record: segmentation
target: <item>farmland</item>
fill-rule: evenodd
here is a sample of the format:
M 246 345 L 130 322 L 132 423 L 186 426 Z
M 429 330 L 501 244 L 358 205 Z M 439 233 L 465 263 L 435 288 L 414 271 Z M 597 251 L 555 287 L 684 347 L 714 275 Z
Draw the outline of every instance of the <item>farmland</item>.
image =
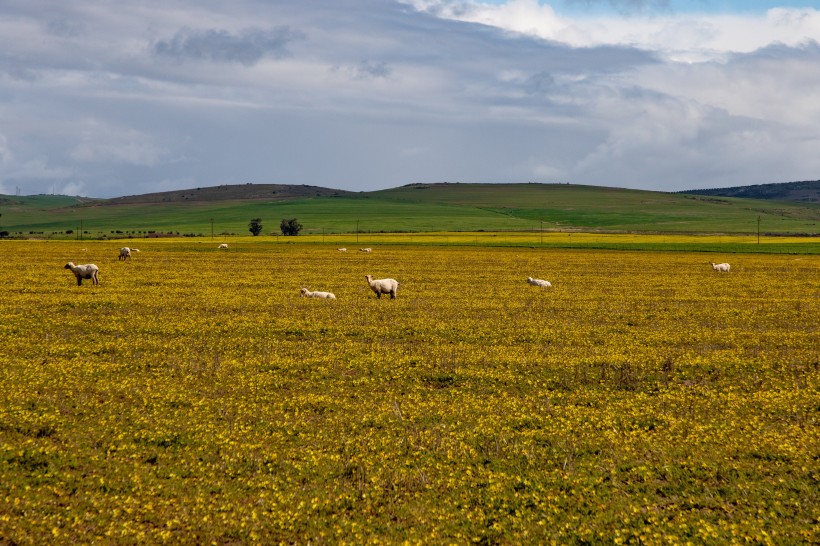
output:
M 787 202 L 695 195 L 564 184 L 415 184 L 387 190 L 354 193 L 299 186 L 272 186 L 248 184 L 159 193 L 106 200 L 95 200 L 54 196 L 0 197 L 1 228 L 19 238 L 32 237 L 60 239 L 138 237 L 154 232 L 207 236 L 217 234 L 247 235 L 247 222 L 253 218 L 263 218 L 265 234 L 279 233 L 279 220 L 296 217 L 304 226 L 304 234 L 337 233 L 523 231 L 587 231 L 676 233 L 775 234 L 817 235 L 820 218 L 820 204 L 813 202 Z
M 337 252 L 334 244 L 282 243 L 270 238 L 236 240 L 224 251 L 201 239 L 140 240 L 133 260 L 117 262 L 118 243 L 101 241 L 2 241 L 0 337 L 0 537 L 12 544 L 75 543 L 511 543 L 817 543 L 820 518 L 820 257 L 812 254 L 710 253 L 680 250 L 646 251 L 486 245 L 466 234 L 458 246 L 425 245 L 409 236 L 386 240 L 371 253 Z M 78 286 L 63 265 L 68 261 L 99 264 L 101 286 Z M 375 299 L 363 275 L 392 276 L 401 282 L 397 300 Z M 335 292 L 337 301 L 300 299 L 302 287 Z M 552 290 L 527 286 L 527 275 L 551 280 Z M 714 273 L 709 261 L 731 261 L 731 274 Z

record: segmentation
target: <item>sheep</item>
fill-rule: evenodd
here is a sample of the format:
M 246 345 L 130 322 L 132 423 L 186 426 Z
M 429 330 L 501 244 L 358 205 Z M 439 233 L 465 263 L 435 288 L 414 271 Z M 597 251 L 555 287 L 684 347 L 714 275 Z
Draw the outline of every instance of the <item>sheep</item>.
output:
M 717 264 L 712 262 L 709 262 L 715 271 L 728 273 L 730 270 L 730 264 L 728 263 L 721 263 Z
M 76 277 L 78 286 L 81 286 L 83 279 L 91 279 L 94 285 L 99 285 L 98 275 L 99 267 L 94 264 L 75 265 L 73 262 L 69 262 L 63 267 L 66 269 L 70 269 Z
M 548 288 L 546 287 L 552 287 L 552 284 L 548 281 L 540 279 L 535 279 L 531 277 L 527 277 L 527 282 L 531 285 Z
M 372 249 L 370 248 L 361 248 L 360 250 L 361 252 L 365 252 L 367 253 L 372 252 Z
M 223 243 L 218 246 L 218 249 L 227 249 L 228 247 L 229 246 L 225 243 Z
M 129 258 L 131 258 L 131 249 L 128 247 L 122 247 L 119 251 L 119 255 L 118 259 L 121 260 L 125 260 Z
M 367 275 L 365 276 L 370 287 L 380 300 L 381 294 L 390 294 L 392 300 L 396 298 L 396 294 L 399 284 L 395 279 L 389 278 L 385 279 L 373 280 L 371 275 Z
M 337 251 L 340 252 L 347 252 L 347 249 L 343 247 L 344 248 L 338 248 Z
M 137 248 L 133 248 L 132 246 L 131 251 L 133 253 L 138 253 L 141 251 Z
M 331 299 L 335 301 L 336 297 L 333 293 L 321 291 L 311 291 L 306 288 L 301 288 L 300 292 L 302 297 L 314 298 L 327 299 Z

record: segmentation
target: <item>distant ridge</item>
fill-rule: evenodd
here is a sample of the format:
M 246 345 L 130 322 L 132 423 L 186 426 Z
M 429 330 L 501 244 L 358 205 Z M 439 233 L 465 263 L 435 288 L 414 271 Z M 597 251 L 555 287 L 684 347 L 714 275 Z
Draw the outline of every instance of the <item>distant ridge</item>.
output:
M 316 197 L 349 196 L 355 193 L 349 191 L 306 185 L 262 184 L 250 184 L 224 185 L 151 193 L 113 198 L 104 200 L 104 204 L 171 203 L 198 201 L 265 200 L 270 200 L 274 201 Z
M 815 181 L 804 181 L 755 185 L 710 189 L 686 190 L 679 193 L 727 197 L 733 197 L 800 202 L 820 203 L 820 180 Z

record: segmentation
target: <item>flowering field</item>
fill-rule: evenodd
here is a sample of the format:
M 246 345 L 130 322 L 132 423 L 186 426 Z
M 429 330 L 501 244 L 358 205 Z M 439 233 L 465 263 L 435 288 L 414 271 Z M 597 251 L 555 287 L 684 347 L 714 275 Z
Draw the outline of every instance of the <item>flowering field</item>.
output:
M 479 543 L 818 543 L 820 539 L 820 266 L 819 256 L 471 247 L 383 246 L 368 254 L 311 244 L 244 243 L 219 252 L 214 243 L 141 240 L 132 260 L 119 262 L 114 242 L 2 242 L 0 349 L 0 544 L 89 543 Z M 100 286 L 78 285 L 63 265 L 69 261 L 100 265 Z M 363 275 L 399 279 L 398 299 L 375 299 Z M 299 298 L 300 287 L 335 292 L 336 301 Z M 551 280 L 552 290 L 526 285 L 527 275 Z M 731 274 L 713 272 L 708 261 L 731 261 Z

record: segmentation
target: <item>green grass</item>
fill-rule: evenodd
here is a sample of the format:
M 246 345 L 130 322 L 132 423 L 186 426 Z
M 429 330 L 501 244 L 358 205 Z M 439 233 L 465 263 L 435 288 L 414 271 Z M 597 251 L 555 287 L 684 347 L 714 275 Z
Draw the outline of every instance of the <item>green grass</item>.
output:
M 322 197 L 269 200 L 182 201 L 116 204 L 112 201 L 100 200 L 78 204 L 77 199 L 59 196 L 11 197 L 0 200 L 0 228 L 16 235 L 64 236 L 67 230 L 88 232 L 89 237 L 121 233 L 141 235 L 148 231 L 201 235 L 220 234 L 245 235 L 250 218 L 262 217 L 265 233 L 278 233 L 280 220 L 296 217 L 304 226 L 303 234 L 318 233 L 467 231 L 592 230 L 674 233 L 756 233 L 759 227 L 763 233 L 816 235 L 820 215 L 820 205 L 735 198 L 720 198 L 589 186 L 526 184 L 436 184 L 417 185 L 340 197 Z

